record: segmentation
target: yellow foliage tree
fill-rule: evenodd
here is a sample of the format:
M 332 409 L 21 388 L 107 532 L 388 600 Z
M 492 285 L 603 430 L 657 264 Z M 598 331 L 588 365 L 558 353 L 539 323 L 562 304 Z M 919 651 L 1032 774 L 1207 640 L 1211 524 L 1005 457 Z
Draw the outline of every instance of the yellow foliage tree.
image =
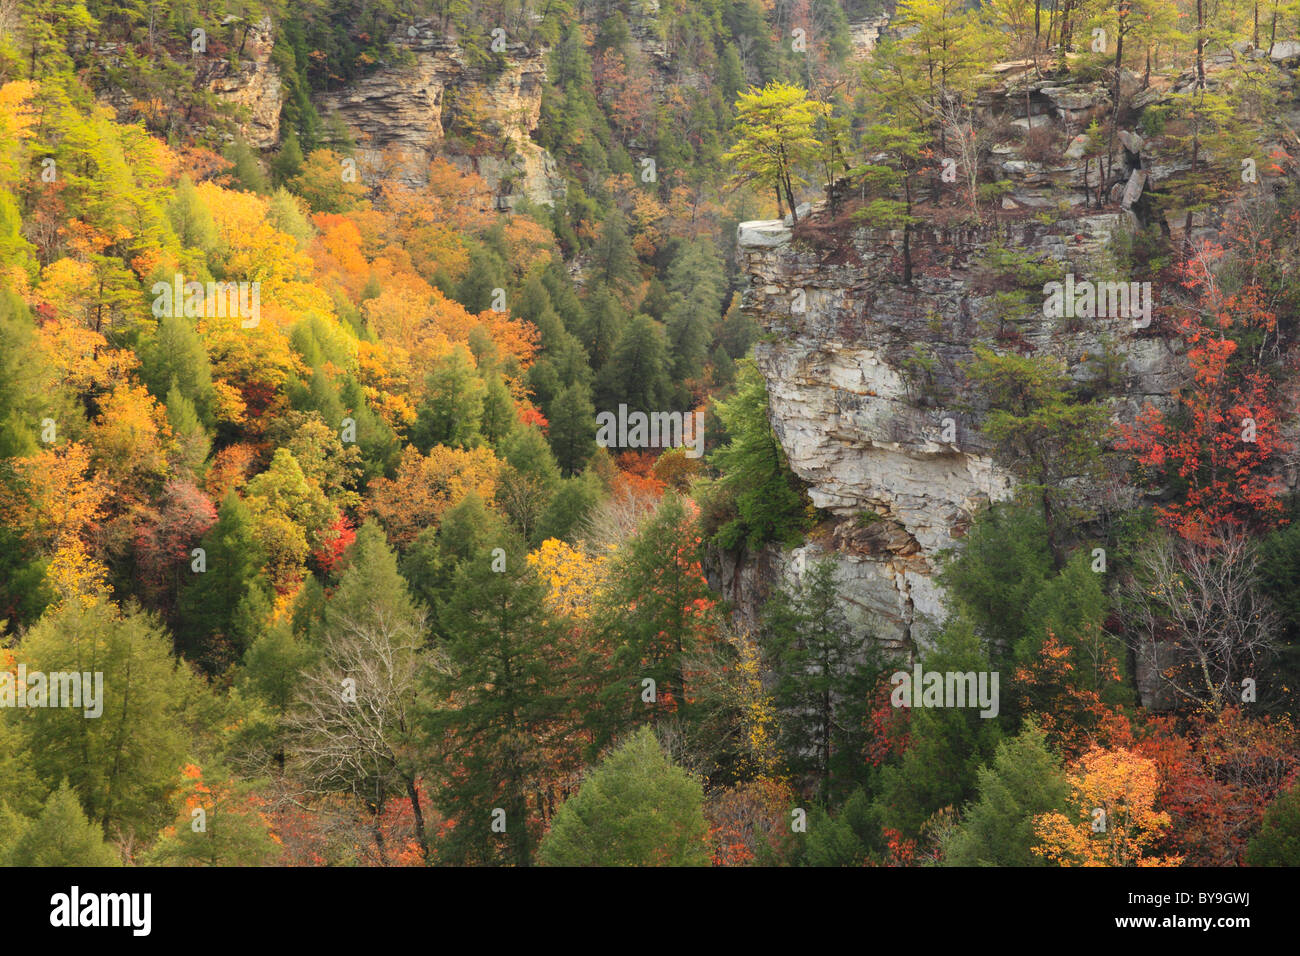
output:
M 607 554 L 593 557 L 558 539 L 548 539 L 527 556 L 528 563 L 535 568 L 542 580 L 548 584 L 549 592 L 546 600 L 547 608 L 558 616 L 568 616 L 580 623 L 590 619 L 594 596 L 603 586 L 609 571 L 609 560 L 614 548 L 609 546 Z
M 1126 749 L 1092 748 L 1072 766 L 1068 779 L 1072 790 L 1070 815 L 1056 812 L 1038 815 L 1033 824 L 1040 842 L 1033 852 L 1060 866 L 1120 866 L 1167 867 L 1180 865 L 1182 857 L 1149 855 L 1171 820 L 1169 814 L 1154 809 L 1160 779 L 1155 762 Z
M 7 527 L 18 529 L 34 548 L 45 554 L 52 554 L 67 541 L 84 539 L 88 532 L 101 517 L 109 489 L 91 474 L 89 449 L 80 443 L 73 443 L 61 448 L 47 448 L 27 458 L 12 461 L 14 480 L 0 487 L 0 515 Z
M 104 391 L 127 380 L 129 371 L 138 365 L 138 360 L 130 350 L 110 348 L 103 334 L 65 317 L 44 323 L 37 330 L 48 365 L 54 372 L 56 380 L 79 393 Z
M 119 385 L 100 401 L 101 412 L 91 431 L 91 442 L 100 473 L 108 477 L 116 490 L 130 489 L 140 482 L 164 477 L 168 469 L 166 456 L 172 437 L 165 411 L 143 385 Z
M 68 538 L 58 547 L 46 571 L 46 577 L 57 593 L 56 605 L 61 605 L 70 600 L 78 601 L 84 607 L 91 607 L 110 599 L 110 591 L 106 566 L 88 554 L 82 542 L 74 538 Z
M 32 99 L 39 86 L 30 81 L 12 81 L 0 85 L 0 144 L 6 144 L 6 148 L 0 148 L 0 185 L 11 187 L 16 186 L 24 172 L 19 149 L 20 142 L 31 139 L 31 128 L 37 118 Z

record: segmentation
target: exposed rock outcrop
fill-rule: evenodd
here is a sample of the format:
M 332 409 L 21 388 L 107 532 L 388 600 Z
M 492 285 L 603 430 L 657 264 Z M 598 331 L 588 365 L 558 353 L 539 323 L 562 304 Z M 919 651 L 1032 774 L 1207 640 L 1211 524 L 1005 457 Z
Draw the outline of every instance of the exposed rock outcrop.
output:
M 377 164 L 384 152 L 399 158 L 398 176 L 414 186 L 424 180 L 430 159 L 440 155 L 483 176 L 503 207 L 508 208 L 519 195 L 547 205 L 564 195 L 564 182 L 551 155 L 531 139 L 539 120 L 546 67 L 544 52 L 516 44 L 505 47 L 502 66 L 472 63 L 466 51 L 436 30 L 431 21 L 418 21 L 394 41 L 403 54 L 401 61 L 383 66 L 341 91 L 318 94 L 317 105 L 323 115 L 338 115 L 355 134 L 364 158 Z
M 889 15 L 881 15 L 876 17 L 853 21 L 849 23 L 852 46 L 852 59 L 868 59 L 889 23 Z
M 240 45 L 232 50 L 217 46 L 211 38 L 203 37 L 203 51 L 191 48 L 180 56 L 193 66 L 195 82 L 212 93 L 219 104 L 228 108 L 238 132 L 254 149 L 269 149 L 278 145 L 280 136 L 280 117 L 283 100 L 283 85 L 279 66 L 272 59 L 275 40 L 274 26 L 268 17 L 250 24 L 232 17 L 226 23 L 235 23 Z M 111 81 L 97 92 L 98 99 L 112 107 L 124 122 L 133 122 L 145 114 L 157 114 L 158 106 L 138 101 L 137 94 Z M 124 68 L 123 44 L 105 43 L 94 47 L 95 59 L 111 80 L 115 71 Z M 210 132 L 210 118 L 188 114 L 167 114 L 165 118 L 170 128 L 190 135 Z M 232 136 L 226 123 L 220 130 L 228 139 Z
M 267 149 L 278 145 L 280 134 L 280 116 L 283 96 L 280 69 L 271 59 L 275 40 L 271 20 L 265 17 L 247 31 L 241 52 L 234 62 L 226 58 L 210 58 L 204 61 L 198 78 L 208 86 L 219 99 L 235 108 L 241 136 L 255 149 Z
M 770 334 L 755 349 L 755 359 L 767 382 L 773 427 L 795 473 L 808 484 L 812 503 L 836 516 L 828 540 L 813 542 L 812 553 L 831 553 L 839 560 L 843 599 L 898 630 L 886 639 L 904 639 L 944 618 L 941 590 L 932 582 L 938 553 L 957 544 L 979 505 L 1009 496 L 1015 484 L 1011 473 L 995 461 L 979 430 L 980 415 L 957 410 L 974 402 L 962 374 L 977 338 L 991 339 L 1000 324 L 994 289 L 983 290 L 982 259 L 997 238 L 993 226 L 913 230 L 912 252 L 927 265 L 911 289 L 899 282 L 901 232 L 859 229 L 832 263 L 810 243 L 794 242 L 781 222 L 742 225 L 739 240 L 748 280 L 742 304 Z M 1175 353 L 1163 339 L 1146 337 L 1126 318 L 1095 319 L 1076 329 L 1041 315 L 1007 325 L 1002 332 L 1026 349 L 1061 358 L 1081 382 L 1096 378 L 1098 357 L 1119 353 L 1119 414 L 1132 417 L 1145 400 L 1170 394 L 1180 379 Z M 1056 259 L 1082 276 L 1103 259 L 1110 229 L 1124 225 L 1122 212 L 1082 215 L 1049 227 L 1030 219 L 1006 225 L 1005 244 Z M 924 372 L 917 368 L 916 355 L 924 354 Z M 856 533 L 864 519 L 871 534 Z
M 980 505 L 1012 495 L 1016 480 L 980 434 L 984 412 L 963 371 L 977 342 L 1062 359 L 1074 380 L 1109 399 L 1113 419 L 1131 421 L 1146 401 L 1166 406 L 1184 379 L 1175 342 L 1123 315 L 1073 322 L 1040 313 L 1007 315 L 997 299 L 1016 278 L 989 267 L 996 249 L 1014 250 L 1037 263 L 1053 263 L 1054 278 L 1107 279 L 1116 275 L 1111 235 L 1160 218 L 1176 242 L 1190 220 L 1194 236 L 1207 232 L 1215 212 L 1156 211 L 1147 196 L 1185 168 L 1178 158 L 1158 153 L 1133 130 L 1123 133 L 1107 180 L 1083 130 L 1092 116 L 1110 110 L 1110 92 L 1100 85 L 1041 80 L 1018 88 L 992 90 L 981 98 L 981 124 L 1008 129 L 1016 118 L 1050 126 L 1056 143 L 1030 158 L 1024 135 L 996 135 L 986 156 L 995 178 L 1009 183 L 999 218 L 986 211 L 979 223 L 959 215 L 928 217 L 907 236 L 916 274 L 910 286 L 902 281 L 903 232 L 831 221 L 825 202 L 794 232 L 780 220 L 741 223 L 736 234 L 745 278 L 742 305 L 767 333 L 755 349 L 755 360 L 767 383 L 772 425 L 794 473 L 807 483 L 811 500 L 832 516 L 797 553 L 770 549 L 738 566 L 724 563 L 719 576 L 726 596 L 753 602 L 773 583 L 822 555 L 835 559 L 841 600 L 889 642 L 919 640 L 945 617 L 944 597 L 934 578 L 940 552 L 958 546 Z M 1110 489 L 1112 509 L 1138 499 L 1133 489 Z M 1150 281 L 1154 276 L 1125 275 L 1125 281 Z M 1100 186 L 1107 205 L 1094 208 Z

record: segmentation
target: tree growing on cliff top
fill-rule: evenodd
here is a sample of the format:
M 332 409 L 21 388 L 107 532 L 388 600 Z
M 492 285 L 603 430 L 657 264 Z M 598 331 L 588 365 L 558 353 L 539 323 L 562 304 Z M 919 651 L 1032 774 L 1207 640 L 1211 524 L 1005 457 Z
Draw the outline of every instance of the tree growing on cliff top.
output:
M 928 138 L 924 133 L 889 124 L 873 124 L 863 135 L 863 149 L 872 160 L 850 170 L 849 176 L 861 184 L 863 196 L 873 197 L 864 207 L 854 213 L 854 218 L 877 228 L 903 230 L 901 250 L 903 283 L 910 286 L 913 278 L 913 266 L 911 254 L 911 228 L 922 220 L 912 214 L 916 195 L 913 182 L 915 176 L 930 166 L 933 153 L 928 144 Z M 895 198 L 901 193 L 902 199 Z
M 800 87 L 773 81 L 760 90 L 753 86 L 736 100 L 735 144 L 722 158 L 737 167 L 733 185 L 754 181 L 769 185 L 775 190 L 779 216 L 783 199 L 790 209 L 793 224 L 797 224 L 798 218 L 794 189 L 806 183 L 799 171 L 813 165 L 821 154 L 822 146 L 816 135 L 816 121 L 830 111 L 827 104 L 809 98 L 806 90 Z

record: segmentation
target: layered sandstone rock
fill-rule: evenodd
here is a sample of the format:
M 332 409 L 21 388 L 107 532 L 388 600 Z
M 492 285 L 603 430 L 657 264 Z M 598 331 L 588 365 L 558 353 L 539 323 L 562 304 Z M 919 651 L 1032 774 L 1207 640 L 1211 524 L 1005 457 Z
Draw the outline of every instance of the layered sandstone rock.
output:
M 268 149 L 278 145 L 280 134 L 280 116 L 283 96 L 280 69 L 271 59 L 274 45 L 273 27 L 269 18 L 265 18 L 249 29 L 240 55 L 235 62 L 222 58 L 208 60 L 200 72 L 200 81 L 206 83 L 219 100 L 234 107 L 241 135 L 255 149 Z
M 338 115 L 355 135 L 365 160 L 378 164 L 385 152 L 399 159 L 398 176 L 414 186 L 424 181 L 429 161 L 440 154 L 483 177 L 504 208 L 521 195 L 537 203 L 550 204 L 563 195 L 565 186 L 553 158 L 531 138 L 538 124 L 546 72 L 545 53 L 516 44 L 508 45 L 503 54 L 504 66 L 471 63 L 465 49 L 435 30 L 430 21 L 419 21 L 395 40 L 402 53 L 401 59 L 378 69 L 341 91 L 319 94 L 317 104 L 323 115 Z M 476 141 L 457 132 L 470 127 L 482 134 Z
M 770 547 L 760 555 L 722 560 L 717 579 L 724 592 L 750 619 L 772 584 L 822 556 L 835 560 L 841 600 L 887 643 L 921 640 L 947 613 L 935 576 L 942 552 L 957 547 L 980 505 L 1012 495 L 1016 479 L 981 435 L 984 412 L 964 373 L 976 341 L 1028 354 L 1056 356 L 1075 380 L 1105 398 L 1114 421 L 1131 421 L 1146 401 L 1166 406 L 1185 376 L 1175 342 L 1122 316 L 1069 321 L 1032 311 L 1028 317 L 1000 315 L 997 294 L 1007 281 L 990 281 L 989 256 L 997 248 L 1019 251 L 1061 273 L 1100 280 L 1117 276 L 1111 236 L 1159 220 L 1177 242 L 1189 220 L 1195 237 L 1210 234 L 1216 212 L 1157 211 L 1149 197 L 1186 169 L 1182 160 L 1130 129 L 1121 133 L 1102 211 L 1088 207 L 1085 185 L 1095 193 L 1102 167 L 1088 152 L 1082 121 L 1109 108 L 1109 92 L 1098 84 L 1056 79 L 1030 83 L 1027 110 L 1024 86 L 994 87 L 980 99 L 981 123 L 1005 128 L 1028 117 L 1053 129 L 1056 144 L 1046 155 L 1027 156 L 1024 135 L 994 135 L 986 162 L 1010 187 L 998 213 L 983 211 L 981 220 L 932 217 L 908 236 L 916 275 L 910 287 L 902 282 L 903 233 L 832 219 L 824 202 L 795 230 L 779 220 L 741 223 L 736 236 L 744 275 L 742 306 L 767 333 L 754 354 L 768 387 L 772 426 L 793 470 L 808 486 L 810 498 L 831 516 L 797 552 Z M 1103 506 L 1120 509 L 1137 500 L 1137 492 L 1120 487 Z M 1288 117 L 1297 104 L 1285 101 L 1278 107 Z M 1151 276 L 1123 275 L 1127 281 L 1151 281 Z M 1157 306 L 1164 289 L 1152 289 Z

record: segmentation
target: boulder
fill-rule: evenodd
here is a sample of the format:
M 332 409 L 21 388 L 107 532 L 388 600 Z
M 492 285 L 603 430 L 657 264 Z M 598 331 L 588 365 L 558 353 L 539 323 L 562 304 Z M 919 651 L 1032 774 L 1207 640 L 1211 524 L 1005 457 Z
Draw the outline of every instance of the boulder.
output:
M 789 242 L 791 237 L 790 227 L 783 220 L 766 220 L 762 221 L 749 221 L 740 223 L 737 232 L 737 244 L 743 248 L 769 248 L 782 246 Z

